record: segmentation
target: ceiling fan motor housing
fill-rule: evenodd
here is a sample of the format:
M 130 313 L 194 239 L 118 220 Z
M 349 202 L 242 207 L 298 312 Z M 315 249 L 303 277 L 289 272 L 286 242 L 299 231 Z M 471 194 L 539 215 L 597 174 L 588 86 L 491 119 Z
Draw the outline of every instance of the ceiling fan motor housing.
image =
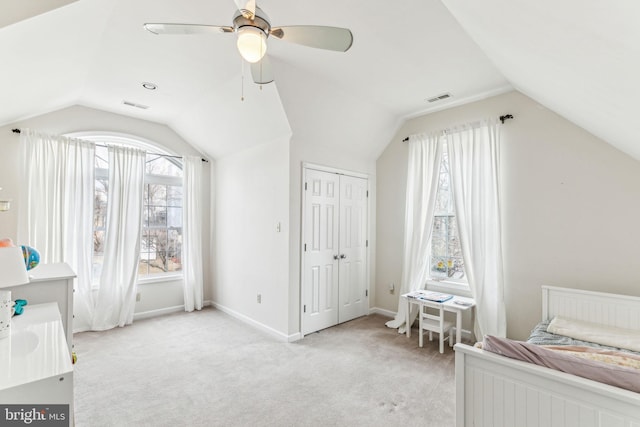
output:
M 256 28 L 261 30 L 265 34 L 265 38 L 269 36 L 271 28 L 268 16 L 258 7 L 256 7 L 255 16 L 251 19 L 247 18 L 239 11 L 236 12 L 233 19 L 234 28 L 236 32 L 241 28 L 248 26 Z

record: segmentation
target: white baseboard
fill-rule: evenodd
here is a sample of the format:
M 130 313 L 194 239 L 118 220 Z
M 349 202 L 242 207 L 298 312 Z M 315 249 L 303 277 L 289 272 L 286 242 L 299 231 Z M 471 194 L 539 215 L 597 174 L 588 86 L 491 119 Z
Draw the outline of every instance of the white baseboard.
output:
M 167 307 L 159 309 L 146 311 L 138 313 L 134 313 L 133 319 L 134 321 L 139 320 L 155 317 L 175 312 L 184 311 L 184 305 L 179 305 L 177 306 Z
M 396 312 L 376 307 L 370 308 L 369 313 L 370 314 L 379 314 L 386 317 L 391 318 L 395 318 L 396 314 Z
M 301 333 L 296 333 L 291 335 L 287 335 L 270 327 L 247 316 L 234 310 L 215 302 L 211 302 L 211 305 L 215 308 L 249 325 L 268 334 L 282 342 L 293 342 L 301 339 Z
M 160 316 L 176 312 L 184 311 L 184 305 L 179 305 L 175 306 L 169 307 L 164 307 L 164 308 L 137 313 L 134 313 L 134 321 L 139 320 Z M 203 307 L 211 306 L 213 302 L 209 301 L 203 301 Z

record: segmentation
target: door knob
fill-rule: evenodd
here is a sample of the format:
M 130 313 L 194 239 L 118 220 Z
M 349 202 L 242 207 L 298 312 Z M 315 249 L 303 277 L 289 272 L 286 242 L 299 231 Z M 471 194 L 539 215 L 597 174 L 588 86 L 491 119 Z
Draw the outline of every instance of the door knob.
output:
M 346 257 L 346 255 L 345 254 L 341 254 L 340 257 L 340 259 L 345 259 Z
M 339 256 L 337 255 L 333 255 L 333 259 L 336 260 L 340 259 L 339 258 Z

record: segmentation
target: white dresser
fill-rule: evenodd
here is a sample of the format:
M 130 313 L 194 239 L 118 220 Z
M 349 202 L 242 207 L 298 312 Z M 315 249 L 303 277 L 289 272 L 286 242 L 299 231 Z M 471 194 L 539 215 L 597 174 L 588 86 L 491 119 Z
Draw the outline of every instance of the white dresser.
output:
M 57 304 L 51 303 L 28 305 L 23 314 L 12 318 L 10 338 L 0 339 L 0 401 L 3 405 L 17 404 L 28 405 L 69 405 L 69 425 L 73 425 L 73 368 L 66 338 Z
M 28 301 L 26 311 L 30 305 L 51 302 L 57 303 L 59 309 L 66 338 L 68 345 L 69 353 L 73 352 L 73 279 L 77 276 L 67 263 L 53 263 L 51 264 L 40 264 L 35 268 L 28 271 L 30 282 L 26 284 L 7 288 L 5 289 L 11 291 L 13 300 L 20 299 L 24 299 Z

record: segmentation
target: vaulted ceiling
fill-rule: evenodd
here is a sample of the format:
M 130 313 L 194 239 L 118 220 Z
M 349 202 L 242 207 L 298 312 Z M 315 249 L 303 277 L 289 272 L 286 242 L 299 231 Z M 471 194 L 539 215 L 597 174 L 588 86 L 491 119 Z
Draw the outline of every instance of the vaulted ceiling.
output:
M 640 159 L 640 144 L 634 141 L 640 122 L 633 122 L 634 104 L 640 89 L 634 78 L 639 72 L 640 31 L 634 24 L 640 7 L 631 1 L 595 2 L 555 2 L 432 0 L 370 1 L 258 1 L 274 25 L 326 25 L 351 28 L 355 43 L 346 54 L 299 46 L 270 38 L 267 50 L 273 65 L 276 82 L 260 87 L 252 83 L 249 71 L 242 63 L 232 34 L 157 36 L 142 29 L 145 22 L 174 22 L 230 25 L 236 6 L 233 0 L 24 0 L 20 2 L 0 0 L 4 15 L 0 23 L 0 52 L 5 60 L 0 81 L 0 124 L 6 124 L 72 105 L 82 105 L 168 125 L 189 142 L 213 158 L 284 136 L 326 131 L 328 144 L 337 128 L 361 155 L 376 158 L 405 118 L 478 99 L 515 88 L 628 153 Z M 452 98 L 431 104 L 426 99 L 449 92 Z M 144 90 L 142 82 L 156 83 L 157 90 Z M 144 109 L 124 105 L 124 101 L 149 107 Z

